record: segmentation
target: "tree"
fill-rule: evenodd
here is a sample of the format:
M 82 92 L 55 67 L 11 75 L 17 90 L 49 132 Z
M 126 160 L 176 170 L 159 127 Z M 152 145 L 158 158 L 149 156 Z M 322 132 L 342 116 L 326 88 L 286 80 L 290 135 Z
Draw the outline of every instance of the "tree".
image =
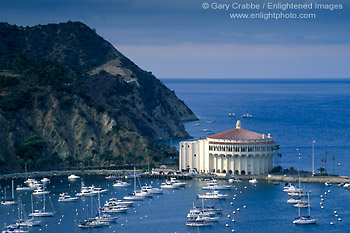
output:
M 124 159 L 124 158 L 120 153 L 116 158 L 118 165 L 122 165 L 121 164 Z
M 320 173 L 322 176 L 324 171 L 325 173 L 325 168 L 321 167 L 317 169 Z
M 143 155 L 138 155 L 136 158 L 137 163 L 140 164 L 144 159 Z

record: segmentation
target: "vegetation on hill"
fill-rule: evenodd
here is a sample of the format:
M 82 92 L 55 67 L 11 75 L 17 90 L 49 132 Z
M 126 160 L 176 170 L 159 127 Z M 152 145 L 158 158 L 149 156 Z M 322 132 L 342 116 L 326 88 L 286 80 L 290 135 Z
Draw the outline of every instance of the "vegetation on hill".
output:
M 100 166 L 134 164 L 142 165 L 151 162 L 162 162 L 168 157 L 174 158 L 174 149 L 164 146 L 158 146 L 161 141 L 172 139 L 189 137 L 181 122 L 197 119 L 191 110 L 171 91 L 150 73 L 142 70 L 91 29 L 80 22 L 40 25 L 32 27 L 21 27 L 0 22 L 0 166 L 4 169 L 21 168 L 25 162 L 35 169 L 40 169 L 75 166 Z

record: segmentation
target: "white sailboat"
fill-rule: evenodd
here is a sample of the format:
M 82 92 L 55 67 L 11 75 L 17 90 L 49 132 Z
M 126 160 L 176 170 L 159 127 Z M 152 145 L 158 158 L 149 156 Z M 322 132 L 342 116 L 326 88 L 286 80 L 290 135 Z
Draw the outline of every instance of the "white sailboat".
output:
M 110 226 L 109 225 L 111 221 L 107 221 L 105 220 L 107 219 L 99 217 L 101 216 L 100 198 L 100 197 L 100 193 L 98 193 L 98 204 L 99 202 L 98 211 L 97 217 L 88 220 L 84 220 L 84 221 L 79 223 L 78 226 L 80 228 L 98 228 L 106 226 Z M 92 198 L 91 196 L 91 216 L 92 214 Z
M 0 203 L 3 205 L 17 205 L 17 202 L 14 201 L 14 182 L 12 179 L 12 199 L 8 200 L 7 201 L 6 192 L 6 186 L 5 189 L 5 200 L 4 200 Z
M 145 191 L 139 190 L 137 190 L 136 185 L 136 169 L 134 166 L 134 192 L 131 194 L 123 197 L 124 200 L 130 200 L 141 201 L 146 197 L 152 197 L 152 194 Z
M 294 220 L 293 223 L 294 224 L 304 225 L 307 224 L 315 224 L 318 220 L 319 219 L 311 218 L 310 211 L 310 204 L 309 204 L 308 205 L 308 216 L 301 216 L 300 210 L 300 206 L 298 209 L 299 209 L 299 217 Z M 308 193 L 308 203 L 309 203 L 309 192 Z
M 21 204 L 20 202 L 20 207 L 18 208 L 19 214 L 19 218 L 16 222 L 16 224 L 22 227 L 29 227 L 36 226 L 40 226 L 41 222 L 40 220 L 35 220 L 33 216 L 31 219 L 28 219 L 23 208 L 22 202 Z M 32 208 L 33 210 L 33 206 L 32 204 Z
M 32 211 L 32 213 L 28 215 L 31 217 L 53 217 L 55 213 L 56 212 L 52 212 L 46 211 L 45 198 L 45 193 L 43 196 L 43 209 L 37 210 Z

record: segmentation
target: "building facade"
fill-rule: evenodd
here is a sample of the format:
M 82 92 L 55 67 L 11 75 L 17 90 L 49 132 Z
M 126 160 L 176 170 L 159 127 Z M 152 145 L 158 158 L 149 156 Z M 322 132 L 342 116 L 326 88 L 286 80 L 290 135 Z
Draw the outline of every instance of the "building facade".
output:
M 256 175 L 268 173 L 272 169 L 273 163 L 273 159 L 276 143 L 272 139 L 269 133 L 267 136 L 241 128 L 241 121 L 237 120 L 236 128 L 224 132 L 209 136 L 205 139 L 194 141 L 181 141 L 179 147 L 179 169 L 192 169 L 204 173 L 220 173 L 246 175 Z

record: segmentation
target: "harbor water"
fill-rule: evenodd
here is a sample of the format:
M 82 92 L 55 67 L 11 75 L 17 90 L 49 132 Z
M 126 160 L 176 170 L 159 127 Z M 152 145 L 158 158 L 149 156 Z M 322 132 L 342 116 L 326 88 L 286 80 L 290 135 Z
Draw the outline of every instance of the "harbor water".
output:
M 350 210 L 350 191 L 335 185 L 328 187 L 321 184 L 301 184 L 305 190 L 312 190 L 310 197 L 311 205 L 311 216 L 319 219 L 318 224 L 301 226 L 292 224 L 293 219 L 298 216 L 298 209 L 287 202 L 290 197 L 283 191 L 283 184 L 275 185 L 271 182 L 260 181 L 256 184 L 252 184 L 247 181 L 233 184 L 233 190 L 221 190 L 221 193 L 229 195 L 226 200 L 205 201 L 205 205 L 213 205 L 217 208 L 222 208 L 223 212 L 219 215 L 219 221 L 211 226 L 198 228 L 186 226 L 186 215 L 193 206 L 202 206 L 201 200 L 197 199 L 196 194 L 208 192 L 200 188 L 209 181 L 185 180 L 187 184 L 185 188 L 164 190 L 164 193 L 155 195 L 151 198 L 147 198 L 143 201 L 138 201 L 124 213 L 113 214 L 118 217 L 117 223 L 113 223 L 108 227 L 92 229 L 82 229 L 77 227 L 78 222 L 93 216 L 98 212 L 98 197 L 82 197 L 76 202 L 63 203 L 57 201 L 59 193 L 67 192 L 72 196 L 79 192 L 81 185 L 80 181 L 69 181 L 66 177 L 52 177 L 46 188 L 52 192 L 46 200 L 46 211 L 56 211 L 55 217 L 42 218 L 41 226 L 33 227 L 29 232 L 48 232 L 52 233 L 71 232 L 133 232 L 137 233 L 142 232 L 195 232 L 239 232 L 349 232 Z M 83 176 L 85 185 L 93 185 L 109 189 L 109 191 L 101 196 L 101 203 L 112 197 L 120 199 L 133 191 L 133 185 L 127 188 L 117 188 L 112 186 L 113 181 L 106 179 L 102 176 Z M 0 206 L 0 219 L 2 224 L 11 224 L 18 218 L 17 206 Z M 20 198 L 24 204 L 24 208 L 27 215 L 31 210 L 30 193 L 15 191 L 15 199 Z M 140 178 L 140 183 L 151 183 L 155 187 L 159 187 L 164 180 L 155 179 L 153 180 Z M 42 208 L 42 196 L 34 196 L 34 209 Z M 1 191 L 6 185 L 10 189 L 11 181 L 1 180 Z M 230 184 L 225 180 L 219 180 L 219 184 Z M 24 180 L 15 180 L 15 184 L 22 184 Z M 338 217 L 335 217 L 334 211 L 338 213 Z M 337 221 L 340 216 L 343 221 Z M 320 208 L 320 201 L 324 208 Z M 322 194 L 324 201 L 320 200 Z M 302 210 L 305 215 L 307 210 Z M 334 221 L 334 225 L 329 224 Z
M 192 109 L 200 120 L 196 122 L 185 122 L 186 129 L 194 140 L 234 128 L 236 120 L 242 120 L 242 128 L 265 134 L 269 133 L 280 147 L 281 158 L 274 161 L 274 165 L 310 171 L 312 167 L 312 144 L 315 139 L 315 169 L 327 166 L 327 172 L 339 175 L 349 175 L 350 135 L 350 80 L 201 80 L 176 80 L 164 79 L 163 82 L 172 90 Z M 126 232 L 131 233 L 150 232 L 154 233 L 213 232 L 292 232 L 350 232 L 350 191 L 336 185 L 328 186 L 321 184 L 301 184 L 303 189 L 310 190 L 311 216 L 318 219 L 317 224 L 300 226 L 296 226 L 291 223 L 298 214 L 298 209 L 287 203 L 289 197 L 283 190 L 283 184 L 275 185 L 271 182 L 261 180 L 256 184 L 251 184 L 246 181 L 235 183 L 233 189 L 221 192 L 228 195 L 227 199 L 208 202 L 218 208 L 223 208 L 223 213 L 219 215 L 219 221 L 211 226 L 198 228 L 186 226 L 186 215 L 193 205 L 201 206 L 201 201 L 195 197 L 199 193 L 206 193 L 201 188 L 207 181 L 186 180 L 186 188 L 164 190 L 164 194 L 158 194 L 137 203 L 125 213 L 116 214 L 119 219 L 108 227 L 96 229 L 79 229 L 77 223 L 96 214 L 98 207 L 97 197 L 81 197 L 77 202 L 61 203 L 57 201 L 59 193 L 66 192 L 73 196 L 81 189 L 81 181 L 68 181 L 67 176 L 51 177 L 51 181 L 46 187 L 52 192 L 46 199 L 46 206 L 49 211 L 53 209 L 56 213 L 54 217 L 42 218 L 41 226 L 31 228 L 30 232 L 48 232 L 52 233 L 73 232 Z M 93 185 L 110 190 L 101 196 L 101 205 L 108 199 L 114 197 L 119 199 L 133 191 L 133 185 L 124 189 L 112 187 L 113 181 L 105 179 L 104 176 L 82 176 L 85 185 Z M 13 223 L 18 217 L 18 207 L 0 205 L 0 226 Z M 21 199 L 24 204 L 25 213 L 29 214 L 31 210 L 30 192 L 15 191 L 15 200 Z M 5 186 L 7 191 L 7 197 L 11 197 L 11 180 L 0 180 L 0 197 L 4 197 Z M 155 188 L 166 180 L 141 178 L 140 183 L 152 183 Z M 42 196 L 34 196 L 34 209 L 42 208 Z M 175 147 L 179 145 L 175 139 L 167 142 Z M 16 179 L 14 185 L 22 185 L 24 180 Z M 241 118 L 245 114 L 251 114 L 252 118 Z M 219 183 L 228 184 L 228 181 L 220 180 Z M 333 212 L 337 210 L 338 218 Z M 128 180 L 132 185 L 134 180 Z M 228 113 L 235 113 L 234 117 Z

